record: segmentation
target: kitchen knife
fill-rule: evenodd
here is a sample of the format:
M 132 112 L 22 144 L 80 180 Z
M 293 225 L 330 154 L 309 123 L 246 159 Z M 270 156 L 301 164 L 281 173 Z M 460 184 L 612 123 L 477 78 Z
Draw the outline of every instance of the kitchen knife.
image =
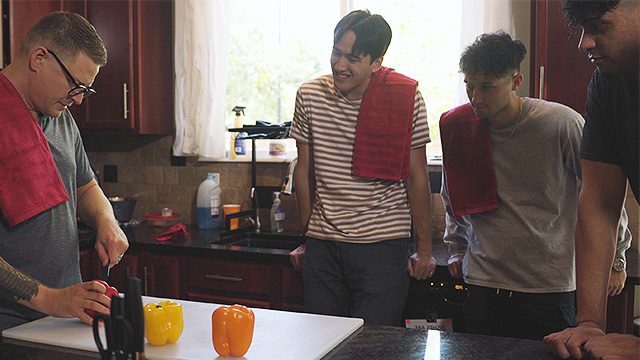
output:
M 107 282 L 107 281 L 110 271 L 111 266 L 107 265 L 108 266 L 101 266 L 99 272 L 98 279 L 103 281 Z

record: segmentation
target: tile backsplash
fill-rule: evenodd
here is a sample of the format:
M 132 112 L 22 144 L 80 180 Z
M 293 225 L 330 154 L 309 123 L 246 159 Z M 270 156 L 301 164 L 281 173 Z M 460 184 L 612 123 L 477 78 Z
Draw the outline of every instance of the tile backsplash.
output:
M 222 203 L 234 203 L 241 204 L 243 209 L 251 209 L 251 163 L 209 162 L 199 162 L 192 158 L 187 158 L 185 166 L 172 166 L 170 161 L 173 137 L 168 136 L 131 151 L 121 152 L 87 152 L 93 168 L 99 173 L 102 188 L 107 196 L 138 196 L 138 201 L 133 218 L 143 219 L 145 214 L 152 212 L 158 212 L 165 206 L 180 214 L 182 223 L 195 224 L 195 207 L 197 188 L 209 172 L 219 173 L 221 177 Z M 257 184 L 264 186 L 280 186 L 285 178 L 288 164 L 284 163 L 258 163 Z M 286 213 L 285 232 L 299 232 L 295 196 L 281 196 L 282 205 Z M 439 194 L 432 194 L 433 222 L 433 236 L 441 239 L 444 229 L 444 211 Z M 626 206 L 629 214 L 631 230 L 634 238 L 633 247 L 638 249 L 638 226 L 640 215 L 635 199 L 629 190 Z M 261 209 L 259 213 L 263 230 L 269 229 L 269 209 Z M 110 173 L 117 169 L 117 182 L 102 181 L 105 165 Z

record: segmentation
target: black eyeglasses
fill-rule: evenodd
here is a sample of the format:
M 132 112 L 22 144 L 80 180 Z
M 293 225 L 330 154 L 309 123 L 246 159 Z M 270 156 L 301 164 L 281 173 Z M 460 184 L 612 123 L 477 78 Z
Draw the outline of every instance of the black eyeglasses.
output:
M 47 50 L 54 58 L 60 66 L 63 71 L 68 79 L 74 86 L 68 93 L 68 97 L 74 97 L 82 93 L 84 98 L 88 97 L 96 93 L 96 92 L 92 87 L 78 83 L 55 53 L 48 49 Z

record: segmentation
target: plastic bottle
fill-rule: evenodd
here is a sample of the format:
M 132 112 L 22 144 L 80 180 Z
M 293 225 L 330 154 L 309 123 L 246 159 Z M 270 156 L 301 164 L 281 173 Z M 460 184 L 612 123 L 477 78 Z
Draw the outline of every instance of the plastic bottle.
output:
M 280 207 L 281 201 L 279 198 L 280 192 L 274 192 L 275 198 L 272 205 L 271 210 L 271 233 L 279 233 L 283 232 L 284 228 L 283 223 L 285 218 L 285 214 L 284 209 Z
M 199 186 L 197 193 L 197 224 L 199 229 L 214 229 L 222 227 L 222 217 L 220 199 L 221 193 L 222 191 L 218 183 L 214 178 L 214 173 L 208 173 L 207 177 Z
M 242 137 L 246 136 L 246 133 L 233 133 L 231 139 L 230 150 L 231 158 L 235 159 L 239 156 L 243 156 L 246 155 L 245 143 Z M 241 106 L 236 106 L 231 110 L 235 112 L 234 128 L 239 128 L 243 127 L 243 119 L 244 111 L 245 107 Z

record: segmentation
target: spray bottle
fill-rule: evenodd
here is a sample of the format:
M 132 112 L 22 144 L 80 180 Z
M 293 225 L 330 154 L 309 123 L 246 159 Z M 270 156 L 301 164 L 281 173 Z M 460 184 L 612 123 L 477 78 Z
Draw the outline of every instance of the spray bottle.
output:
M 246 133 L 233 133 L 231 139 L 230 150 L 231 158 L 235 159 L 239 156 L 242 156 L 246 155 L 246 151 L 245 144 L 243 139 L 246 135 Z M 243 121 L 244 111 L 245 107 L 241 106 L 236 106 L 231 110 L 235 113 L 234 128 L 241 128 L 243 125 Z
M 273 204 L 271 210 L 271 233 L 281 233 L 284 229 L 283 225 L 285 218 L 285 212 L 281 205 L 281 201 L 279 197 L 280 192 L 274 192 L 275 200 L 274 198 Z

